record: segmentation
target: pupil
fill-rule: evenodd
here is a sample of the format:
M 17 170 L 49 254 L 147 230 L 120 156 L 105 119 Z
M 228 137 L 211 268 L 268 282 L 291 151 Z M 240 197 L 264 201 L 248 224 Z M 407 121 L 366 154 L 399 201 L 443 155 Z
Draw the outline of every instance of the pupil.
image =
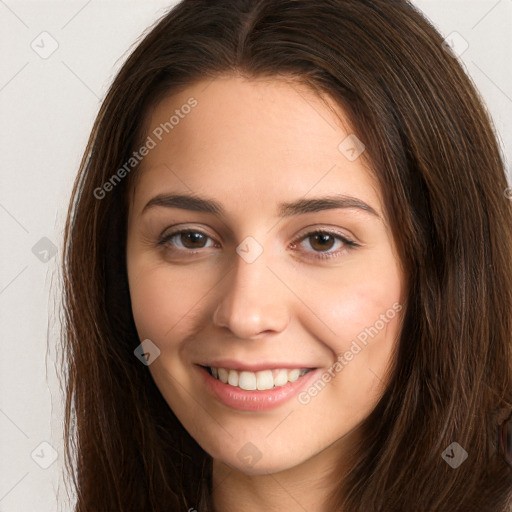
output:
M 192 242 L 192 246 L 194 246 L 196 242 L 200 242 L 203 237 L 204 236 L 200 233 L 186 233 L 182 235 L 185 239 L 184 245 L 187 246 L 187 243 Z
M 331 235 L 327 234 L 317 234 L 313 236 L 313 237 L 315 241 L 312 245 L 312 247 L 316 249 L 317 248 L 321 250 L 330 249 L 332 246 L 333 239 L 332 239 Z M 320 241 L 319 247 L 315 247 L 315 243 L 317 242 Z M 329 246 L 329 242 L 330 240 L 330 244 Z

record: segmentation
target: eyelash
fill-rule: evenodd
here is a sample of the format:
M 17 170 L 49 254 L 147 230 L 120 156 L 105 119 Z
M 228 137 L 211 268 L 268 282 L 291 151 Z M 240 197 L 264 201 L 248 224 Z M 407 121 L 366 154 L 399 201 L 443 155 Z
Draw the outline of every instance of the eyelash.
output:
M 291 244 L 294 248 L 296 244 L 316 235 L 329 235 L 342 242 L 345 246 L 345 248 L 331 253 L 316 252 L 312 259 L 320 259 L 322 260 L 339 257 L 344 253 L 351 250 L 360 245 L 335 231 L 317 229 L 300 236 L 292 241 Z M 185 229 L 172 232 L 165 235 L 160 238 L 157 244 L 159 246 L 168 246 L 171 239 L 178 235 L 190 233 L 198 233 L 210 239 L 212 238 L 201 230 L 189 229 Z M 178 253 L 180 251 L 194 255 L 201 251 L 204 248 L 195 250 L 177 249 Z M 171 247 L 171 251 L 176 251 L 175 247 Z

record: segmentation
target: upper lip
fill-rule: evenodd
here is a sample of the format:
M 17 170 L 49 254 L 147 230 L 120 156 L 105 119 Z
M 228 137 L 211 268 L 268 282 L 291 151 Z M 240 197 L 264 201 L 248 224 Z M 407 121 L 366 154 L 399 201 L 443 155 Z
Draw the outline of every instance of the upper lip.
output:
M 242 371 L 249 371 L 253 372 L 270 369 L 312 369 L 316 368 L 308 364 L 284 362 L 263 362 L 253 363 L 241 362 L 229 359 L 224 359 L 222 360 L 218 360 L 200 363 L 200 366 L 230 369 Z

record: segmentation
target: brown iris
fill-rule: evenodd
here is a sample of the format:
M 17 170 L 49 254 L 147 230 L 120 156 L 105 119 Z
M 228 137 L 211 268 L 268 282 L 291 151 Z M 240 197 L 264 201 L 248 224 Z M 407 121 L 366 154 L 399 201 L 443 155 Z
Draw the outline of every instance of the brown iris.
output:
M 183 246 L 192 249 L 203 248 L 207 238 L 204 234 L 196 232 L 184 232 L 180 234 L 180 239 L 183 244 Z M 187 244 L 190 242 L 190 245 Z
M 316 250 L 320 250 L 320 251 L 332 248 L 334 242 L 334 238 L 331 234 L 325 233 L 321 233 L 323 234 L 319 234 L 309 235 L 312 240 L 310 243 L 312 248 Z M 319 243 L 316 247 L 315 245 L 318 241 Z

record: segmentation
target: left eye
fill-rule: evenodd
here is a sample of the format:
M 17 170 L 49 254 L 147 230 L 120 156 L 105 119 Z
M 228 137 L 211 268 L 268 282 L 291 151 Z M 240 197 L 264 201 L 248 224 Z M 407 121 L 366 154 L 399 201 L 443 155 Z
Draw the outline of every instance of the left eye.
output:
M 331 249 L 337 240 L 343 246 L 353 246 L 357 245 L 352 241 L 336 232 L 317 230 L 318 231 L 311 232 L 304 235 L 292 243 L 292 246 L 296 247 L 296 242 L 300 241 L 301 242 L 309 239 L 309 246 L 316 252 L 324 252 Z

